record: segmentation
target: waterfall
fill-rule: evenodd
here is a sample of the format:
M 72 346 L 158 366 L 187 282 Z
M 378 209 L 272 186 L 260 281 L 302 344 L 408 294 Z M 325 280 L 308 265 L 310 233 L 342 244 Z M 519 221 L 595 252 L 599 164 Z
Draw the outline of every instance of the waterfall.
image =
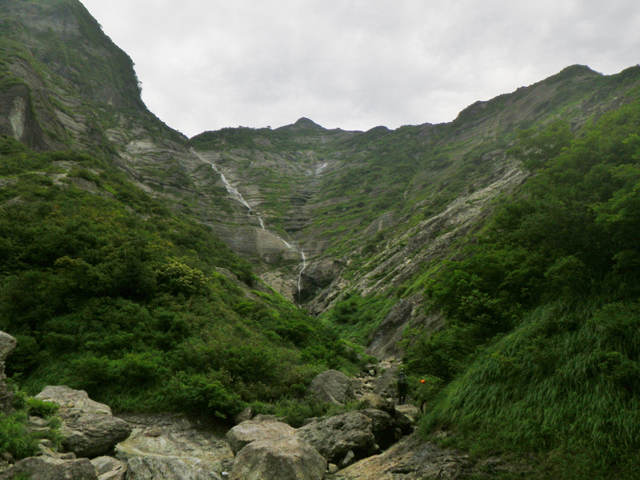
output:
M 207 160 L 200 154 L 192 148 L 190 152 L 194 153 L 202 162 L 209 163 L 214 171 L 219 174 L 222 181 L 226 189 L 230 196 L 247 208 L 249 216 L 254 213 L 251 207 L 248 203 L 243 197 L 241 193 L 234 187 L 233 187 L 219 167 L 213 162 Z M 257 216 L 262 230 L 266 230 L 263 220 L 258 214 Z
M 298 300 L 300 304 L 301 302 L 301 285 L 302 275 L 304 271 L 306 268 L 306 257 L 304 252 L 300 249 L 299 249 L 302 259 L 302 267 L 299 273 L 298 278 L 298 282 L 297 286 L 298 290 Z
M 228 180 L 222 171 L 220 167 L 213 162 L 208 160 L 202 155 L 192 148 L 191 152 L 195 155 L 202 161 L 211 165 L 212 169 L 219 174 L 222 181 L 229 195 L 235 200 L 240 203 L 248 209 L 248 213 L 251 215 L 253 211 L 251 207 L 241 194 Z M 273 232 L 269 232 L 281 241 L 287 249 L 291 251 L 296 250 L 300 253 L 302 264 L 297 281 L 298 301 L 301 302 L 301 289 L 302 275 L 306 268 L 306 254 L 298 247 L 294 248 L 291 244 L 278 235 Z M 321 174 L 328 164 L 327 162 L 321 164 L 317 167 L 316 174 Z M 258 215 L 256 215 L 259 221 L 261 228 L 266 231 L 265 225 L 262 218 Z

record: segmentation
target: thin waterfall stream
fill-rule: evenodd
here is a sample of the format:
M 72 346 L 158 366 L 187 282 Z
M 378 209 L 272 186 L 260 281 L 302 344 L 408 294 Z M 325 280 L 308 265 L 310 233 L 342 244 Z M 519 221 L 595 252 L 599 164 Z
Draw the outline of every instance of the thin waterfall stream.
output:
M 220 167 L 213 162 L 205 158 L 194 149 L 190 151 L 197 156 L 202 161 L 210 164 L 213 170 L 220 175 L 220 177 L 226 189 L 230 196 L 247 208 L 250 215 L 253 214 L 253 209 L 244 198 L 240 192 L 230 183 L 222 171 Z M 306 268 L 306 254 L 298 247 L 295 249 L 301 254 L 302 266 L 298 276 L 297 284 L 298 298 L 298 303 L 301 303 L 301 284 L 303 272 Z M 294 250 L 292 245 L 274 232 L 268 231 L 273 235 L 277 237 L 282 242 L 288 250 Z M 258 215 L 256 215 L 263 230 L 267 231 L 263 219 Z
M 298 302 L 300 305 L 301 301 L 301 282 L 303 273 L 306 268 L 306 256 L 304 252 L 300 249 L 298 248 L 302 258 L 302 267 L 299 273 L 298 278 L 297 288 L 298 290 Z

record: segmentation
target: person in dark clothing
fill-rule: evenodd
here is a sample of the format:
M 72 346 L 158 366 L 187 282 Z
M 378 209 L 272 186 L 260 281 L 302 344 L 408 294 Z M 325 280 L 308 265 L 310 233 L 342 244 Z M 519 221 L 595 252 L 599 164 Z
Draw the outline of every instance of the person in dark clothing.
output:
M 404 404 L 409 387 L 408 380 L 403 370 L 401 370 L 398 376 L 397 382 L 398 398 L 398 405 Z

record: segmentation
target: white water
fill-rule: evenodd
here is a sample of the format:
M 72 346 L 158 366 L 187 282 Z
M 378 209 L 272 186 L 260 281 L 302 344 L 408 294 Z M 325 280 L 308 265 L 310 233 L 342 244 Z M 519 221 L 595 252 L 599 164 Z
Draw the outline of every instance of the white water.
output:
M 241 193 L 229 182 L 224 174 L 218 166 L 213 162 L 206 160 L 203 156 L 193 149 L 191 149 L 192 153 L 193 153 L 205 163 L 209 163 L 214 171 L 219 174 L 227 191 L 231 196 L 233 198 L 247 208 L 249 215 L 253 214 L 253 211 L 251 207 L 248 203 L 243 197 Z M 257 217 L 259 221 L 260 225 L 263 230 L 266 230 L 264 223 L 261 217 L 258 215 Z
M 203 156 L 193 149 L 191 151 L 201 160 L 206 163 L 209 163 L 214 171 L 219 174 L 227 191 L 232 197 L 247 208 L 249 215 L 253 213 L 252 208 L 237 189 L 231 185 L 219 167 L 213 162 L 206 160 Z M 302 266 L 298 276 L 297 286 L 299 301 L 300 303 L 301 293 L 301 284 L 303 272 L 306 268 L 306 255 L 301 249 L 297 248 L 301 256 L 302 262 Z M 270 232 L 282 241 L 285 246 L 288 250 L 294 250 L 291 244 L 275 233 Z M 319 166 L 319 168 L 316 172 L 316 174 L 320 174 L 326 168 L 327 164 L 326 162 Z M 265 225 L 261 217 L 257 216 L 262 230 L 266 230 Z
M 297 289 L 298 287 L 298 300 L 300 304 L 301 294 L 301 285 L 302 275 L 304 271 L 306 268 L 306 257 L 304 252 L 300 249 L 299 249 L 302 259 L 302 267 L 299 273 L 298 278 Z

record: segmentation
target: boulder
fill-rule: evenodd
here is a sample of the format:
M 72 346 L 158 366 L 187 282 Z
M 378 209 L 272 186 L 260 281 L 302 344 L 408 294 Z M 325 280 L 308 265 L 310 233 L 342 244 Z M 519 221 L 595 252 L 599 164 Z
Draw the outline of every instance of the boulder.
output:
M 327 461 L 308 442 L 293 436 L 286 436 L 279 438 L 258 440 L 249 444 L 238 453 L 234 466 L 230 474 L 230 480 L 323 480 L 327 466 Z
M 218 424 L 214 419 L 188 418 L 180 414 L 122 414 L 122 416 L 133 429 L 131 436 L 115 447 L 117 458 L 123 461 L 128 460 L 139 466 L 138 475 L 142 475 L 143 468 L 151 471 L 156 467 L 163 469 L 179 469 L 185 467 L 174 460 L 178 460 L 190 467 L 197 468 L 206 466 L 208 472 L 219 474 L 224 471 L 229 471 L 233 463 L 233 454 L 223 434 L 218 429 Z M 167 459 L 161 462 L 157 460 L 131 460 L 136 457 L 149 457 L 157 459 Z
M 381 410 L 387 413 L 393 417 L 395 414 L 395 407 L 394 403 L 391 399 L 385 398 L 381 396 L 374 393 L 365 393 L 359 400 L 360 405 L 367 409 L 374 409 Z
M 382 454 L 369 457 L 358 462 L 340 471 L 340 475 L 349 480 L 395 480 L 400 478 L 404 480 L 443 479 L 471 478 L 474 473 L 473 463 L 466 454 L 453 450 L 440 448 L 432 443 L 423 441 L 414 434 L 402 439 Z M 495 478 L 479 475 L 478 478 Z
M 131 427 L 124 421 L 113 416 L 111 410 L 107 405 L 96 402 L 90 399 L 85 391 L 74 390 L 65 386 L 48 386 L 39 394 L 35 398 L 60 405 L 58 414 L 62 421 L 61 432 L 63 438 L 62 443 L 67 450 L 74 453 L 79 457 L 87 457 L 91 458 L 107 454 L 111 451 L 116 444 L 128 438 L 131 432 Z
M 405 404 L 396 406 L 395 419 L 403 434 L 406 435 L 412 433 L 413 429 L 421 415 L 421 411 L 417 406 L 409 404 Z
M 282 422 L 274 421 L 261 421 L 252 420 L 243 422 L 229 430 L 226 435 L 226 439 L 231 449 L 235 455 L 247 445 L 255 441 L 260 440 L 275 439 L 285 437 L 290 437 L 295 435 L 295 429 L 287 424 Z
M 349 451 L 353 450 L 357 458 L 361 458 L 376 453 L 377 449 L 373 432 L 373 422 L 369 417 L 357 411 L 354 411 L 338 415 L 304 426 L 297 430 L 297 436 L 309 442 L 328 462 L 339 464 Z
M 245 421 L 248 421 L 252 419 L 253 415 L 253 411 L 252 407 L 246 407 L 243 411 L 238 414 L 234 419 L 236 424 L 239 424 Z
M 335 370 L 328 370 L 316 376 L 308 387 L 307 394 L 312 396 L 324 402 L 342 405 L 355 399 L 354 390 L 354 381 L 342 372 Z
M 372 420 L 372 430 L 376 442 L 381 449 L 386 449 L 394 443 L 401 437 L 400 430 L 395 420 L 387 413 L 381 410 L 373 409 L 367 409 L 363 410 L 358 410 Z
M 4 332 L 0 331 L 0 412 L 9 412 L 13 396 L 7 387 L 5 381 L 6 377 L 5 372 L 5 359 L 11 354 L 15 348 L 17 343 L 15 338 Z
M 125 480 L 127 471 L 126 464 L 112 457 L 104 456 L 92 459 L 91 462 L 95 469 L 99 480 Z
M 398 364 L 394 363 L 387 363 L 381 370 L 383 371 L 373 380 L 373 393 L 384 398 L 397 398 L 397 380 L 398 372 L 400 368 Z
M 65 460 L 42 456 L 27 458 L 17 463 L 7 470 L 0 474 L 0 480 L 21 479 L 27 478 L 30 480 L 98 480 L 98 476 L 94 467 L 88 459 L 84 458 L 83 459 Z
M 128 469 L 127 480 L 220 480 L 222 479 L 215 471 L 213 466 L 204 462 L 192 465 L 179 458 L 144 456 L 146 457 L 135 457 L 128 460 L 127 469 Z

